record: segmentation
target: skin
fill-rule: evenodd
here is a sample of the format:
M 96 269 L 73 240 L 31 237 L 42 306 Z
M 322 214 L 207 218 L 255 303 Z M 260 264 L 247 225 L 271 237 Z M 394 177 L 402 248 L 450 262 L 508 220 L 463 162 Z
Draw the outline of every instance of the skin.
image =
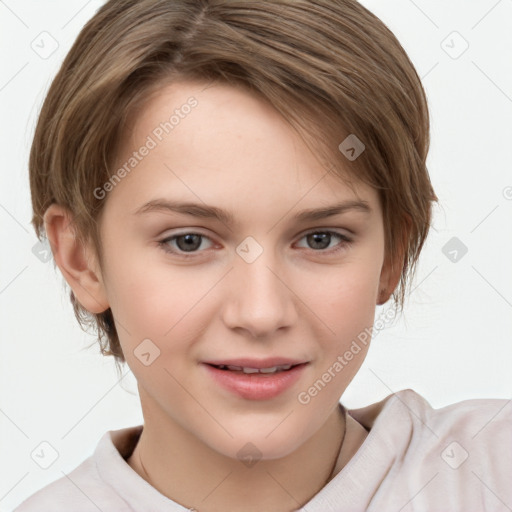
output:
M 341 453 L 337 459 L 346 422 L 338 407 L 339 399 L 363 362 L 368 346 L 361 345 L 361 351 L 307 404 L 298 403 L 297 394 L 308 389 L 348 348 L 357 335 L 374 324 L 375 306 L 387 300 L 400 279 L 385 259 L 382 213 L 376 191 L 358 182 L 356 195 L 343 181 L 327 171 L 280 115 L 255 95 L 226 85 L 177 82 L 162 89 L 138 115 L 116 161 L 120 167 L 168 115 L 193 95 L 199 103 L 106 197 L 100 226 L 105 258 L 101 269 L 92 244 L 80 249 L 71 231 L 69 211 L 53 204 L 45 214 L 45 225 L 56 262 L 81 304 L 93 314 L 111 308 L 127 363 L 137 379 L 144 419 L 143 433 L 128 464 L 166 497 L 199 511 L 292 511 L 304 505 L 324 486 L 334 465 L 337 474 L 365 440 L 366 431 L 349 416 Z M 241 357 L 283 356 L 310 361 L 297 384 L 274 399 L 258 401 L 241 398 L 215 384 L 201 363 L 206 360 Z M 231 212 L 237 222 L 231 226 L 214 219 L 162 211 L 134 215 L 134 211 L 153 198 L 170 198 L 217 206 Z M 353 210 L 322 220 L 298 222 L 292 216 L 305 209 L 320 208 L 348 199 L 364 200 L 371 206 L 371 214 Z M 149 366 L 143 365 L 134 351 L 145 338 L 159 348 L 160 354 Z M 250 235 L 264 251 L 249 264 L 235 250 Z M 191 233 L 204 234 L 187 254 L 184 238 L 166 242 L 176 253 L 166 253 L 159 243 L 172 235 Z M 250 441 L 261 453 L 261 459 L 250 468 L 240 461 L 236 453 Z M 304 234 L 328 229 L 351 238 L 349 244 L 334 235 L 316 243 Z

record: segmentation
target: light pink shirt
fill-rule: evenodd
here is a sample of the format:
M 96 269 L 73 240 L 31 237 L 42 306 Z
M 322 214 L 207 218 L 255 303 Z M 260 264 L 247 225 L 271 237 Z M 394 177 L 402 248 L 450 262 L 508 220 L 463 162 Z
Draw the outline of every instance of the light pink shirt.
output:
M 370 432 L 359 449 L 344 468 L 302 508 L 299 512 L 350 512 L 367 510 L 377 512 L 453 512 L 512 511 L 512 402 L 505 399 L 479 399 L 467 400 L 434 410 L 424 398 L 409 388 L 393 394 L 381 401 L 363 408 L 346 411 Z M 164 496 L 137 474 L 126 462 L 134 447 L 142 429 L 142 425 L 119 430 L 105 432 L 93 454 L 67 475 L 51 483 L 26 499 L 14 512 L 133 512 L 185 512 L 189 510 Z

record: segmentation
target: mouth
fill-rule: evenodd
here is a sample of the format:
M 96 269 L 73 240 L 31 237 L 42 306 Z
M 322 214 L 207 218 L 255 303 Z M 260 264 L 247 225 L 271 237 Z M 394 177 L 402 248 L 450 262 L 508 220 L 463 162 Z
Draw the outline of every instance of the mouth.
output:
M 265 374 L 269 375 L 288 371 L 298 366 L 304 365 L 308 363 L 289 364 L 270 366 L 272 367 L 260 367 L 242 366 L 221 364 L 217 364 L 205 363 L 217 369 L 235 373 L 248 374 Z
M 206 369 L 206 373 L 213 381 L 212 383 L 217 385 L 238 397 L 247 400 L 270 400 L 284 394 L 287 390 L 291 391 L 301 378 L 310 362 L 277 360 L 273 360 L 270 364 L 268 362 L 243 359 L 235 362 L 240 364 L 230 364 L 234 361 L 214 362 L 203 363 L 202 367 Z

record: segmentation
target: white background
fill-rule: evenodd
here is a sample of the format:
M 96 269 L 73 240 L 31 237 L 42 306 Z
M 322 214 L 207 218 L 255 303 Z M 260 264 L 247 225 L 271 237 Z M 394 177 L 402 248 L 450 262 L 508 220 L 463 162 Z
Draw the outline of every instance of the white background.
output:
M 366 361 L 341 400 L 349 408 L 367 405 L 401 389 L 411 388 L 424 396 L 435 408 L 466 399 L 485 397 L 509 398 L 512 387 L 512 113 L 512 0 L 447 1 L 443 0 L 365 0 L 361 2 L 383 20 L 400 40 L 420 74 L 427 92 L 431 115 L 432 139 L 428 167 L 441 207 L 436 207 L 434 224 L 419 264 L 413 292 L 406 305 L 404 316 L 376 334 Z M 31 252 L 37 240 L 30 224 L 31 208 L 27 169 L 28 154 L 38 111 L 52 79 L 82 26 L 103 2 L 97 1 L 7 1 L 0 2 L 1 67 L 0 72 L 0 136 L 1 152 L 0 221 L 2 247 L 0 264 L 1 386 L 0 418 L 1 442 L 0 512 L 10 510 L 27 496 L 70 471 L 91 454 L 105 431 L 143 423 L 134 377 L 126 366 L 124 379 L 119 383 L 111 358 L 102 358 L 96 345 L 86 348 L 95 338 L 82 332 L 75 320 L 61 274 L 54 271 L 51 262 L 43 263 Z M 30 456 L 43 440 L 51 444 L 60 456 L 48 469 L 41 469 Z M 35 53 L 30 44 L 45 30 L 59 43 L 56 52 L 44 60 Z M 468 246 L 468 251 L 456 264 L 447 258 L 441 248 L 454 236 Z M 455 31 L 469 43 L 468 49 L 457 58 L 453 58 L 463 42 Z M 376 319 L 391 305 L 376 308 Z

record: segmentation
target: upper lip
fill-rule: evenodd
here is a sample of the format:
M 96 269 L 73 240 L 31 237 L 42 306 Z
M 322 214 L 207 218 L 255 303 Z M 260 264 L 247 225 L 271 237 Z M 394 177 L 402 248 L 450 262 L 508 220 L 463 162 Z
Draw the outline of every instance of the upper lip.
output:
M 259 369 L 264 368 L 271 368 L 275 366 L 291 365 L 295 365 L 307 363 L 309 361 L 279 357 L 273 357 L 264 359 L 246 358 L 227 359 L 207 361 L 203 362 L 206 364 L 218 366 L 222 365 L 229 366 L 234 366 Z

